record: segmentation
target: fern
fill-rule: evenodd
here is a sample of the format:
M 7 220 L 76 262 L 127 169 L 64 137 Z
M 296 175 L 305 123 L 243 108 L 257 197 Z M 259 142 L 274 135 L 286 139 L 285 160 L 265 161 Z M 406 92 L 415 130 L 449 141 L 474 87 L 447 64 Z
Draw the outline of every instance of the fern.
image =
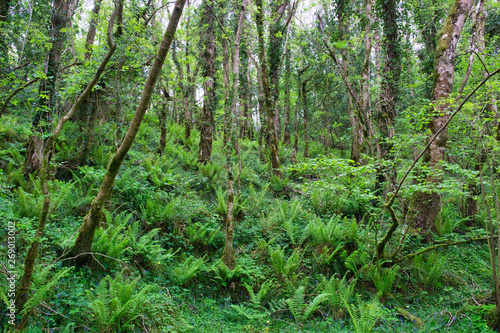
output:
M 272 267 L 276 274 L 280 279 L 285 280 L 293 281 L 297 279 L 298 275 L 297 271 L 300 264 L 301 258 L 300 252 L 296 249 L 288 259 L 285 259 L 284 250 L 279 245 L 276 250 L 269 250 Z
M 153 229 L 144 235 L 140 235 L 139 226 L 138 222 L 136 220 L 127 231 L 129 246 L 132 255 L 139 258 L 142 262 L 146 263 L 149 267 L 154 268 L 163 265 L 165 261 L 169 260 L 174 257 L 173 249 L 166 250 L 162 248 L 160 242 L 153 238 L 156 238 L 159 232 L 160 228 Z
M 182 262 L 173 270 L 174 279 L 175 278 L 179 284 L 184 285 L 191 281 L 200 271 L 204 269 L 204 267 L 206 260 L 206 255 L 203 257 L 198 259 L 193 256 L 186 257 L 184 253 L 181 258 Z
M 333 216 L 326 225 L 319 217 L 315 218 L 309 223 L 308 228 L 310 234 L 312 239 L 312 243 L 317 246 L 321 247 L 325 246 L 332 247 L 337 246 L 341 241 L 343 237 L 343 229 L 341 223 L 340 225 L 341 216 Z
M 317 256 L 315 252 L 313 252 L 313 256 L 314 256 L 316 262 L 321 265 L 329 265 L 333 260 L 344 248 L 344 245 L 345 244 L 341 243 L 337 245 L 337 246 L 331 253 L 330 250 L 327 246 L 324 246 L 323 248 Z
M 210 268 L 215 274 L 215 280 L 219 281 L 222 286 L 226 287 L 231 283 L 246 277 L 247 280 L 250 281 L 251 275 L 254 271 L 244 268 L 240 265 L 236 265 L 232 270 L 228 268 L 226 264 L 221 260 L 220 260 Z
M 130 240 L 129 238 L 125 236 L 124 232 L 133 213 L 131 213 L 125 216 L 126 212 L 123 212 L 113 217 L 111 213 L 105 210 L 104 209 L 104 214 L 108 227 L 106 228 L 100 228 L 96 231 L 95 240 L 92 245 L 92 251 L 98 253 L 103 254 L 109 257 L 116 259 L 122 258 L 129 248 L 128 247 Z M 112 265 L 116 264 L 116 261 L 106 258 L 98 260 L 107 264 Z
M 119 273 L 114 280 L 109 275 L 102 279 L 94 294 L 88 290 L 86 292 L 90 308 L 94 314 L 99 328 L 101 332 L 111 332 L 112 330 L 123 331 L 128 331 L 134 328 L 136 319 L 142 315 L 143 307 L 147 300 L 147 295 L 153 286 L 147 285 L 137 292 L 137 285 L 140 278 L 137 278 L 131 281 L 126 279 L 123 275 L 123 273 Z
M 227 214 L 227 207 L 226 196 L 225 196 L 221 187 L 218 187 L 216 190 L 217 201 L 216 212 L 217 213 L 222 217 L 225 219 L 225 218 Z
M 309 235 L 308 228 L 303 229 L 299 226 L 294 223 L 294 221 L 301 209 L 300 204 L 298 200 L 294 200 L 293 202 L 289 203 L 283 202 L 285 201 L 278 202 L 278 213 L 279 218 L 283 225 L 293 245 L 298 245 L 302 244 Z
M 54 266 L 52 265 L 42 269 L 41 273 L 34 277 L 34 280 L 36 288 L 34 294 L 28 300 L 25 305 L 23 310 L 20 314 L 25 317 L 32 309 L 42 303 L 45 298 L 49 292 L 53 290 L 58 281 L 67 275 L 71 271 L 73 270 L 73 267 L 67 267 L 59 270 L 51 279 L 47 281 L 47 277 L 50 271 Z
M 381 311 L 379 303 L 375 300 L 368 302 L 363 302 L 358 299 L 358 305 L 349 304 L 347 300 L 344 300 L 344 303 L 350 316 L 352 322 L 356 333 L 368 333 L 372 331 L 376 323 L 381 315 Z
M 206 246 L 211 245 L 217 235 L 220 231 L 221 227 L 213 228 L 210 223 L 202 224 L 197 222 L 194 224 L 186 227 L 186 233 L 188 237 L 189 243 L 195 246 Z
M 373 281 L 377 290 L 377 296 L 381 299 L 383 303 L 385 299 L 389 294 L 394 283 L 395 279 L 399 272 L 399 267 L 400 266 L 396 265 L 390 268 L 383 268 L 379 266 L 375 273 L 373 277 Z
M 263 201 L 269 189 L 270 185 L 269 183 L 262 187 L 262 189 L 259 193 L 255 190 L 253 185 L 251 183 L 248 188 L 250 194 L 249 198 L 251 198 L 254 204 L 255 209 L 256 208 L 260 208 Z
M 350 284 L 348 284 L 345 275 L 341 280 L 335 275 L 328 280 L 325 277 L 321 283 L 320 290 L 324 293 L 329 294 L 328 301 L 334 318 L 338 319 L 342 318 L 346 310 L 344 301 L 348 301 L 351 297 L 354 291 L 356 280 L 355 280 Z
M 325 293 L 318 295 L 306 305 L 305 300 L 305 286 L 301 286 L 297 288 L 292 298 L 285 300 L 288 306 L 298 324 L 302 324 L 308 319 L 311 314 L 317 310 L 322 302 L 326 300 L 329 296 L 329 294 Z

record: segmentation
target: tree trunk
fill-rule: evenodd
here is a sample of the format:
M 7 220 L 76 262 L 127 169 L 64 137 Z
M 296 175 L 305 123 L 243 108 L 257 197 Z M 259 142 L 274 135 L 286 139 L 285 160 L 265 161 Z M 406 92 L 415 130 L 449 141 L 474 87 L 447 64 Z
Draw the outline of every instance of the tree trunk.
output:
M 377 167 L 377 179 L 380 185 L 383 181 L 387 181 L 387 187 L 390 191 L 396 180 L 396 170 L 393 164 L 394 157 L 392 140 L 395 134 L 396 102 L 398 91 L 398 83 L 401 73 L 401 55 L 400 44 L 398 38 L 397 9 L 398 5 L 397 0 L 382 1 L 384 32 L 383 46 L 385 55 L 385 60 L 384 67 L 382 71 L 382 77 L 380 97 L 379 121 L 381 156 L 381 161 L 386 161 L 387 167 Z
M 301 87 L 302 93 L 301 91 L 302 103 L 303 114 L 304 130 L 304 151 L 303 156 L 306 158 L 310 157 L 309 156 L 309 129 L 308 120 L 307 99 L 307 88 L 306 90 L 307 83 L 310 78 L 308 79 L 303 81 Z
M 24 307 L 28 298 L 35 261 L 38 255 L 38 250 L 47 220 L 51 202 L 47 178 L 49 173 L 50 159 L 53 152 L 54 144 L 55 140 L 63 129 L 65 124 L 78 110 L 87 98 L 98 81 L 116 48 L 115 44 L 112 37 L 114 20 L 121 7 L 116 5 L 108 25 L 108 40 L 109 50 L 95 74 L 92 80 L 87 86 L 66 115 L 60 119 L 57 125 L 42 147 L 41 151 L 42 161 L 41 159 L 40 180 L 42 191 L 44 197 L 42 209 L 36 233 L 33 241 L 26 256 L 24 270 L 23 274 L 20 280 L 16 295 L 16 305 L 19 315 Z
M 28 175 L 35 171 L 40 171 L 43 145 L 42 135 L 47 133 L 50 129 L 57 102 L 56 85 L 59 70 L 61 54 L 67 35 L 64 31 L 72 17 L 75 3 L 71 0 L 55 0 L 52 6 L 50 39 L 51 43 L 45 68 L 45 72 L 47 79 L 42 80 L 39 87 L 39 98 L 37 110 L 32 123 L 32 130 L 35 134 L 28 139 L 25 164 L 25 171 Z
M 259 49 L 259 58 L 261 69 L 262 85 L 264 97 L 264 102 L 266 111 L 267 131 L 269 138 L 270 157 L 273 175 L 281 178 L 279 154 L 279 144 L 276 129 L 275 115 L 277 111 L 275 107 L 276 103 L 275 99 L 276 95 L 272 94 L 272 90 L 275 86 L 272 85 L 278 74 L 277 69 L 271 73 L 268 68 L 264 44 L 263 13 L 263 7 L 262 0 L 256 0 L 256 4 L 258 9 L 255 14 L 256 18 Z M 286 0 L 283 4 L 279 4 L 274 8 L 273 17 L 273 22 L 270 31 L 274 31 L 275 25 L 279 25 L 279 21 L 282 15 L 280 15 L 285 9 L 288 2 Z M 269 58 L 272 70 L 276 65 L 276 61 L 279 61 L 279 54 L 277 59 L 274 51 Z M 272 45 L 279 43 L 277 35 L 271 34 L 270 39 L 271 46 Z M 271 83 L 268 81 L 271 77 Z
M 285 58 L 285 103 L 284 126 L 283 145 L 290 146 L 290 138 L 291 140 L 290 133 L 290 93 L 291 71 L 291 67 L 290 50 L 287 42 Z
M 433 93 L 432 100 L 435 105 L 432 114 L 437 114 L 428 125 L 433 135 L 445 124 L 448 118 L 449 97 L 453 90 L 454 63 L 457 43 L 468 14 L 473 2 L 472 0 L 455 0 L 446 20 L 439 34 L 435 53 Z M 446 127 L 431 144 L 429 149 L 425 152 L 423 162 L 431 167 L 431 173 L 426 176 L 426 182 L 431 188 L 429 192 L 414 192 L 410 213 L 415 217 L 414 226 L 420 233 L 428 235 L 428 231 L 435 230 L 435 222 L 441 212 L 442 207 L 441 194 L 433 190 L 441 180 L 439 174 L 442 169 L 439 163 L 444 160 L 445 149 L 448 138 L 448 131 Z
M 161 88 L 161 89 L 164 99 L 162 102 L 162 107 L 157 112 L 159 120 L 160 134 L 160 138 L 159 145 L 157 151 L 157 152 L 160 156 L 162 155 L 166 145 L 166 138 L 167 116 L 167 103 L 173 99 L 170 97 L 166 88 Z
M 68 256 L 76 258 L 76 263 L 80 265 L 87 263 L 89 259 L 88 253 L 91 249 L 95 231 L 99 224 L 102 215 L 102 211 L 105 200 L 107 199 L 113 186 L 114 181 L 122 164 L 136 137 L 153 93 L 155 85 L 175 34 L 176 29 L 183 10 L 184 6 L 186 0 L 177 0 L 161 43 L 160 48 L 145 84 L 144 90 L 129 128 L 120 146 L 111 160 L 109 164 L 99 191 L 97 195 L 92 202 L 89 212 L 85 217 L 73 247 Z
M 205 48 L 202 55 L 203 63 L 203 92 L 204 96 L 203 101 L 203 106 L 201 110 L 200 131 L 200 149 L 198 153 L 198 162 L 203 163 L 207 163 L 212 155 L 212 146 L 214 119 L 213 114 L 215 110 L 215 60 L 215 38 L 213 6 L 213 2 L 209 0 L 205 0 L 203 4 L 203 27 L 205 27 L 204 42 Z
M 8 51 L 9 49 L 8 47 L 7 34 L 1 33 L 0 36 L 0 74 L 4 73 L 9 65 Z M 9 16 L 9 9 L 11 0 L 4 0 L 0 2 L 0 29 L 3 29 L 6 23 Z
M 89 29 L 87 33 L 85 48 L 86 50 L 84 56 L 85 61 L 86 61 L 90 60 L 92 52 L 92 49 L 96 33 L 97 26 L 102 0 L 94 0 L 94 6 L 93 10 L 91 14 L 91 18 L 89 24 Z
M 234 41 L 234 50 L 232 71 L 231 75 L 232 79 L 232 85 L 230 95 L 232 98 L 226 100 L 226 104 L 224 118 L 224 142 L 225 168 L 228 175 L 228 189 L 227 212 L 225 221 L 226 231 L 226 235 L 225 246 L 223 251 L 222 260 L 231 271 L 236 265 L 233 243 L 234 235 L 234 221 L 233 217 L 234 199 L 234 180 L 231 159 L 233 145 L 229 142 L 237 139 L 233 124 L 234 117 L 237 113 L 238 90 L 239 68 L 240 57 L 239 54 L 240 42 L 245 19 L 245 10 L 246 5 L 245 0 L 243 0 L 238 27 Z M 237 143 L 233 147 L 237 147 Z

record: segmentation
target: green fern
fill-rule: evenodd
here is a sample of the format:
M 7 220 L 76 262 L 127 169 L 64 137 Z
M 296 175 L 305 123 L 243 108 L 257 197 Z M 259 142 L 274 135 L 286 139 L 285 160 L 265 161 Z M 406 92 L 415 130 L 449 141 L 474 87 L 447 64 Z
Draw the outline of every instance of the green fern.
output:
M 269 182 L 268 184 L 264 185 L 261 190 L 260 192 L 257 192 L 252 184 L 249 185 L 248 189 L 250 193 L 249 197 L 253 202 L 255 208 L 260 208 L 262 203 L 265 198 L 265 197 L 268 192 L 270 186 Z
M 173 249 L 166 250 L 162 248 L 160 242 L 156 239 L 160 230 L 159 228 L 153 229 L 144 235 L 140 235 L 139 224 L 136 220 L 129 228 L 127 232 L 129 243 L 129 247 L 132 255 L 148 265 L 148 267 L 153 268 L 162 267 L 164 263 L 174 257 Z
M 86 290 L 86 294 L 89 302 L 89 306 L 95 316 L 98 328 L 102 332 L 110 332 L 114 330 L 121 331 L 128 331 L 132 329 L 136 326 L 136 320 L 140 317 L 143 312 L 143 307 L 147 300 L 147 295 L 152 288 L 149 284 L 141 288 L 139 292 L 137 287 L 140 277 L 131 281 L 125 278 L 123 273 L 119 273 L 113 280 L 109 275 L 102 279 L 97 289 L 93 294 L 90 290 Z
M 383 268 L 379 265 L 373 277 L 373 281 L 377 290 L 377 294 L 380 299 L 384 302 L 386 298 L 389 294 L 391 290 L 394 283 L 395 279 L 399 272 L 399 265 L 392 266 L 391 268 Z
M 218 213 L 224 220 L 227 214 L 227 208 L 226 195 L 224 195 L 224 193 L 221 187 L 217 187 L 216 192 L 217 200 L 216 213 Z
M 334 318 L 339 319 L 343 317 L 345 313 L 346 309 L 344 301 L 348 301 L 353 294 L 356 282 L 356 278 L 348 285 L 345 275 L 341 280 L 335 275 L 329 279 L 323 278 L 320 287 L 321 292 L 329 294 L 328 301 Z
M 286 300 L 289 308 L 298 324 L 303 324 L 309 317 L 313 313 L 318 309 L 321 303 L 327 299 L 330 295 L 327 293 L 323 293 L 317 296 L 307 304 L 305 302 L 305 286 L 300 286 L 295 292 L 293 297 Z
M 23 316 L 25 316 L 32 311 L 32 309 L 41 304 L 46 297 L 49 292 L 53 291 L 54 287 L 58 281 L 65 277 L 69 272 L 73 270 L 73 267 L 68 267 L 60 269 L 49 281 L 48 277 L 49 273 L 54 268 L 54 264 L 41 269 L 40 274 L 36 274 L 33 278 L 34 282 L 34 291 L 33 295 L 29 298 L 25 305 L 23 310 L 20 314 Z
M 363 302 L 358 299 L 358 305 L 351 304 L 346 300 L 344 300 L 345 307 L 346 307 L 349 314 L 354 327 L 356 333 L 368 333 L 372 331 L 376 323 L 381 316 L 382 312 L 379 304 L 376 299 L 369 302 Z
M 221 260 L 220 260 L 210 268 L 215 274 L 215 280 L 219 281 L 223 287 L 226 287 L 233 282 L 243 279 L 250 281 L 252 273 L 252 270 L 246 269 L 240 265 L 236 265 L 232 270 L 228 268 L 226 264 Z
M 197 222 L 192 225 L 186 227 L 186 234 L 188 237 L 189 243 L 196 247 L 197 246 L 206 246 L 211 245 L 217 235 L 222 227 L 218 226 L 214 229 L 212 225 L 209 223 L 202 224 Z
M 341 241 L 343 237 L 343 229 L 341 223 L 340 225 L 341 216 L 335 216 L 334 214 L 327 224 L 321 221 L 319 217 L 314 218 L 309 224 L 308 229 L 311 236 L 312 242 L 315 246 L 323 247 L 324 246 L 333 247 L 337 246 Z
M 297 272 L 301 261 L 301 256 L 300 251 L 296 249 L 288 259 L 285 259 L 284 250 L 279 245 L 275 250 L 269 249 L 269 251 L 272 267 L 277 276 L 282 280 L 286 280 L 293 281 L 297 280 L 298 276 Z
M 99 228 L 95 234 L 95 239 L 92 245 L 92 252 L 103 254 L 110 258 L 119 259 L 123 257 L 129 248 L 128 247 L 130 240 L 125 234 L 125 230 L 128 226 L 128 223 L 133 213 L 131 213 L 125 216 L 126 211 L 113 217 L 111 213 L 105 210 L 104 211 L 105 219 L 108 225 L 106 228 Z M 117 261 L 107 258 L 100 258 L 99 262 L 112 266 L 116 265 Z
M 202 269 L 203 271 L 206 261 L 206 256 L 197 259 L 196 257 L 192 256 L 187 257 L 184 253 L 181 257 L 181 262 L 173 271 L 173 275 L 175 279 L 179 284 L 184 285 L 191 281 Z

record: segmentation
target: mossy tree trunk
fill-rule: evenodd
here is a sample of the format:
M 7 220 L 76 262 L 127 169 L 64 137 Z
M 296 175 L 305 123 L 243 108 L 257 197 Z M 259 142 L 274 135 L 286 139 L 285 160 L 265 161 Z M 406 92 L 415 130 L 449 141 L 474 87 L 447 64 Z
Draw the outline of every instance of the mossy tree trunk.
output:
M 111 15 L 108 26 L 108 40 L 109 50 L 96 72 L 93 78 L 65 116 L 61 118 L 52 132 L 43 144 L 41 151 L 42 155 L 42 162 L 40 172 L 40 180 L 43 196 L 44 196 L 42 209 L 37 229 L 35 236 L 26 256 L 23 274 L 20 280 L 16 295 L 16 301 L 17 313 L 21 313 L 27 301 L 35 262 L 38 255 L 38 249 L 44 233 L 44 229 L 47 222 L 51 202 L 50 193 L 48 187 L 48 181 L 50 158 L 53 153 L 54 143 L 67 121 L 77 112 L 88 97 L 102 74 L 106 66 L 114 53 L 116 46 L 113 40 L 113 27 L 115 18 L 117 14 L 123 8 L 119 5 L 115 5 L 115 9 Z M 118 4 L 120 0 L 115 0 Z
M 264 44 L 264 9 L 262 0 L 256 0 L 257 9 L 255 14 L 257 29 L 259 55 L 259 59 L 261 70 L 262 84 L 266 114 L 267 132 L 269 137 L 268 144 L 270 151 L 270 157 L 272 169 L 272 175 L 281 177 L 279 153 L 279 145 L 277 131 L 276 113 L 277 79 L 279 66 L 280 56 L 279 50 L 273 49 L 269 56 L 269 69 Z M 273 3 L 272 21 L 270 31 L 278 31 L 278 27 L 282 27 L 281 20 L 284 12 L 288 4 L 287 0 Z M 279 34 L 270 33 L 270 45 L 281 45 L 281 38 Z
M 433 90 L 432 101 L 435 106 L 432 110 L 433 119 L 429 122 L 428 126 L 432 134 L 428 140 L 446 123 L 449 117 L 448 110 L 450 105 L 449 97 L 453 89 L 454 65 L 457 43 L 469 12 L 473 4 L 473 0 L 455 0 L 453 5 L 439 34 L 435 53 Z M 418 232 L 428 235 L 429 231 L 435 230 L 436 221 L 442 210 L 441 194 L 434 190 L 441 180 L 440 174 L 442 170 L 440 163 L 445 160 L 445 151 L 448 138 L 448 131 L 446 127 L 435 139 L 423 156 L 423 163 L 431 168 L 425 180 L 430 188 L 427 192 L 416 191 L 413 195 L 410 213 L 414 220 L 414 226 Z
M 203 63 L 202 67 L 204 82 L 203 86 L 204 90 L 204 97 L 200 122 L 200 136 L 198 160 L 201 163 L 207 163 L 211 156 L 212 152 L 213 130 L 214 122 L 213 115 L 215 108 L 215 59 L 216 53 L 215 38 L 213 4 L 212 0 L 205 0 L 203 4 L 203 17 L 202 21 L 205 28 L 204 35 L 204 43 L 205 47 L 202 55 Z
M 122 164 L 136 137 L 149 104 L 159 75 L 175 34 L 184 6 L 186 0 L 177 0 L 174 6 L 173 11 L 154 62 L 151 68 L 140 100 L 128 130 L 115 154 L 108 165 L 107 170 L 97 196 L 93 200 L 88 213 L 84 218 L 74 245 L 67 257 L 74 257 L 77 264 L 82 265 L 88 263 L 90 258 L 88 254 L 91 250 L 94 234 L 101 220 L 104 203 L 108 197 L 113 186 L 114 181 Z
M 40 171 L 42 160 L 43 140 L 42 138 L 43 134 L 48 134 L 52 123 L 57 101 L 56 84 L 58 77 L 61 56 L 67 36 L 64 30 L 68 25 L 72 18 L 76 1 L 72 0 L 55 0 L 53 4 L 50 22 L 52 28 L 49 36 L 51 43 L 46 64 L 45 79 L 41 80 L 39 88 L 39 97 L 37 109 L 32 124 L 32 130 L 35 134 L 28 139 L 26 153 L 25 166 L 25 170 L 28 175 L 36 171 Z
M 396 107 L 396 103 L 398 92 L 398 84 L 401 73 L 401 55 L 400 44 L 398 36 L 398 7 L 399 5 L 397 0 L 380 0 L 381 4 L 382 12 L 384 38 L 382 44 L 385 56 L 384 66 L 382 72 L 382 82 L 381 82 L 379 118 L 380 142 L 380 158 L 387 167 L 377 167 L 377 178 L 379 185 L 387 180 L 387 187 L 390 192 L 396 180 L 396 170 L 393 164 L 394 157 L 393 150 L 393 141 L 395 134 L 395 121 L 397 113 Z
M 226 233 L 225 246 L 223 251 L 222 260 L 231 271 L 236 266 L 236 262 L 233 244 L 234 234 L 234 186 L 233 165 L 231 161 L 233 147 L 237 147 L 238 143 L 231 143 L 238 139 L 236 133 L 233 123 L 235 115 L 237 114 L 239 74 L 240 56 L 239 57 L 240 47 L 240 43 L 245 20 L 246 0 L 242 0 L 241 9 L 237 31 L 234 40 L 234 49 L 232 70 L 229 76 L 231 78 L 230 82 L 231 86 L 226 88 L 230 90 L 230 98 L 226 100 L 224 119 L 224 131 L 223 135 L 225 162 L 225 167 L 228 177 L 228 188 L 227 211 L 225 221 Z
M 285 53 L 286 51 L 285 58 L 285 78 L 284 82 L 285 86 L 285 93 L 284 124 L 283 145 L 290 145 L 291 136 L 290 131 L 290 93 L 291 71 L 291 61 L 290 50 L 287 42 Z

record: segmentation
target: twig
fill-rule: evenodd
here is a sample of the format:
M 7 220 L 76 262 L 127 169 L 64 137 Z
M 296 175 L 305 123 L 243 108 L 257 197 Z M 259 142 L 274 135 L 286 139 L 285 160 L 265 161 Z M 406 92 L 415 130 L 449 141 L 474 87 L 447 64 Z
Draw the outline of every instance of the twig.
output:
M 114 260 L 118 262 L 123 266 L 125 267 L 126 266 L 121 260 L 105 255 L 100 253 L 88 252 L 83 252 L 85 253 L 81 253 L 73 257 L 65 258 L 60 260 L 62 263 L 62 261 L 71 260 L 78 258 L 79 256 L 86 255 L 92 255 L 95 260 L 94 254 L 95 255 L 100 255 L 100 256 Z M 97 259 L 96 260 L 97 262 Z M 102 264 L 101 265 L 102 267 Z
M 54 310 L 43 302 L 42 301 L 41 305 L 51 311 L 58 315 L 59 315 L 71 321 L 72 321 L 72 319 Z

